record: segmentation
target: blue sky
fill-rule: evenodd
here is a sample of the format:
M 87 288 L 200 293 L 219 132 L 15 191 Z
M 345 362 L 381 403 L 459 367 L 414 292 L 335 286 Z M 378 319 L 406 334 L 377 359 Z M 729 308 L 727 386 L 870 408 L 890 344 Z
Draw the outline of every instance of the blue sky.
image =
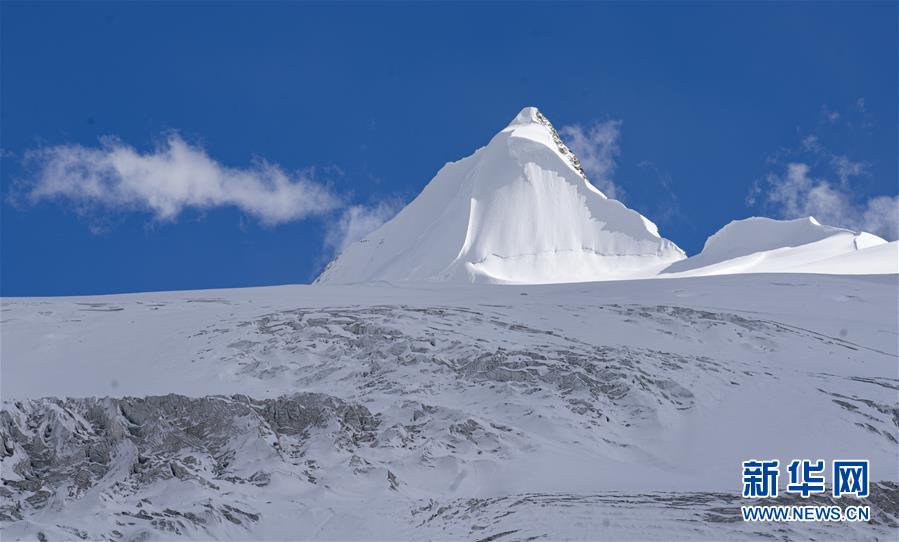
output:
M 895 239 L 897 168 L 897 3 L 880 3 L 390 4 L 222 3 L 5 3 L 0 4 L 0 146 L 2 150 L 2 228 L 0 232 L 0 294 L 5 295 L 58 295 L 284 284 L 310 281 L 346 239 L 366 230 L 416 195 L 444 163 L 467 155 L 490 139 L 525 105 L 536 105 L 593 160 L 593 176 L 608 190 L 613 184 L 624 202 L 657 222 L 663 235 L 694 255 L 710 234 L 731 220 L 757 214 L 786 218 L 811 212 L 836 225 L 868 228 Z M 139 197 L 84 184 L 86 179 L 114 162 L 130 169 L 122 183 L 140 182 Z M 74 169 L 82 176 L 59 176 Z

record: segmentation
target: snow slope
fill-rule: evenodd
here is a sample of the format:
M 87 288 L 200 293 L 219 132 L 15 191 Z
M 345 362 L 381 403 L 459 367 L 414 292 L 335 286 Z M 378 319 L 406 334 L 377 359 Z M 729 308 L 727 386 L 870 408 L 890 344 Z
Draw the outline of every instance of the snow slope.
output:
M 377 539 L 469 539 L 473 540 L 576 539 L 896 539 L 899 516 L 897 395 L 897 284 L 894 278 L 767 274 L 550 285 L 303 286 L 71 298 L 2 299 L 0 449 L 0 523 L 3 540 L 66 539 Z M 739 521 L 739 462 L 751 457 L 869 458 L 872 466 L 874 524 L 750 524 Z
M 743 273 L 781 273 L 785 272 L 839 274 L 899 274 L 899 244 L 895 242 L 888 243 L 875 235 L 822 225 L 811 217 L 793 220 L 778 220 L 758 217 L 731 222 L 709 238 L 700 254 L 674 263 L 662 271 L 662 276 L 698 276 Z
M 899 240 L 872 245 L 855 251 L 850 251 L 838 254 L 808 263 L 793 266 L 789 271 L 797 273 L 820 273 L 849 275 L 856 274 L 899 274 Z
M 590 184 L 573 153 L 566 147 L 547 119 L 536 108 L 527 107 L 484 147 L 468 157 L 443 167 L 417 198 L 389 222 L 339 255 L 318 278 L 317 283 L 355 283 L 375 280 L 508 283 L 542 283 L 579 282 L 652 275 L 686 255 L 672 242 L 660 237 L 654 223 L 615 200 L 611 200 Z

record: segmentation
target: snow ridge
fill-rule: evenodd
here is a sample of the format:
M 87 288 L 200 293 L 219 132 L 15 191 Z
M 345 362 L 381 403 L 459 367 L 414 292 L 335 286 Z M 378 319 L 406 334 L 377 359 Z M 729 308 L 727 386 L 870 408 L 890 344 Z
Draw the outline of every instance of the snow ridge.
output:
M 585 181 L 589 181 L 585 172 L 582 167 L 578 158 L 565 144 L 556 130 L 549 120 L 540 112 L 535 108 L 533 108 L 535 116 L 539 122 L 545 125 L 550 132 L 554 142 L 557 146 L 559 152 L 565 156 L 569 161 L 574 169 L 583 177 Z
M 839 274 L 887 274 L 899 272 L 899 253 L 895 242 L 889 243 L 876 235 L 823 225 L 812 217 L 790 220 L 777 220 L 760 217 L 753 217 L 742 220 L 732 221 L 710 237 L 699 255 L 674 263 L 662 272 L 662 276 L 690 276 L 745 273 L 795 272 Z

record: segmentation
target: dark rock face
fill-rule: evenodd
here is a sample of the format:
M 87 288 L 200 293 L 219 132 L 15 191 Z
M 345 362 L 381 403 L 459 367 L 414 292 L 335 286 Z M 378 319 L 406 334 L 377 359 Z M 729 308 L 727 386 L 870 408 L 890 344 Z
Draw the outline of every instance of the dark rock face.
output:
M 539 122 L 548 128 L 551 134 L 553 140 L 561 154 L 567 157 L 574 169 L 586 180 L 588 180 L 586 173 L 577 157 L 564 142 L 554 127 L 550 122 L 541 112 L 537 111 L 536 115 Z
M 256 400 L 240 395 L 193 398 L 177 395 L 131 398 L 43 399 L 6 404 L 0 414 L 0 457 L 3 461 L 3 484 L 0 488 L 0 521 L 22 520 L 24 512 L 46 508 L 54 495 L 76 500 L 103 480 L 103 485 L 121 493 L 133 494 L 160 480 L 191 480 L 213 490 L 223 481 L 266 486 L 271 473 L 263 469 L 248 472 L 245 456 L 248 442 L 265 451 L 253 451 L 274 466 L 299 448 L 311 432 L 332 430 L 336 446 L 352 447 L 372 440 L 379 421 L 363 406 L 351 404 L 325 394 L 299 393 L 274 399 Z M 230 522 L 254 521 L 255 515 L 222 508 L 216 512 Z M 174 511 L 169 516 L 199 524 L 206 520 Z

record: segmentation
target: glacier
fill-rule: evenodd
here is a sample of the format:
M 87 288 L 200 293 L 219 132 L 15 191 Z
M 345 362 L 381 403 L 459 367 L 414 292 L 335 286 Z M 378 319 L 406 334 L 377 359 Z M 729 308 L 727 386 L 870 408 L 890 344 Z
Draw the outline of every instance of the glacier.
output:
M 895 538 L 899 524 L 896 277 L 795 274 L 749 274 L 550 285 L 320 285 L 66 298 L 3 299 L 0 519 L 5 540 L 50 539 L 491 539 L 750 539 L 774 533 L 784 538 L 867 539 Z M 865 457 L 872 462 L 872 524 L 752 524 L 739 521 L 740 462 L 752 457 L 813 457 Z

